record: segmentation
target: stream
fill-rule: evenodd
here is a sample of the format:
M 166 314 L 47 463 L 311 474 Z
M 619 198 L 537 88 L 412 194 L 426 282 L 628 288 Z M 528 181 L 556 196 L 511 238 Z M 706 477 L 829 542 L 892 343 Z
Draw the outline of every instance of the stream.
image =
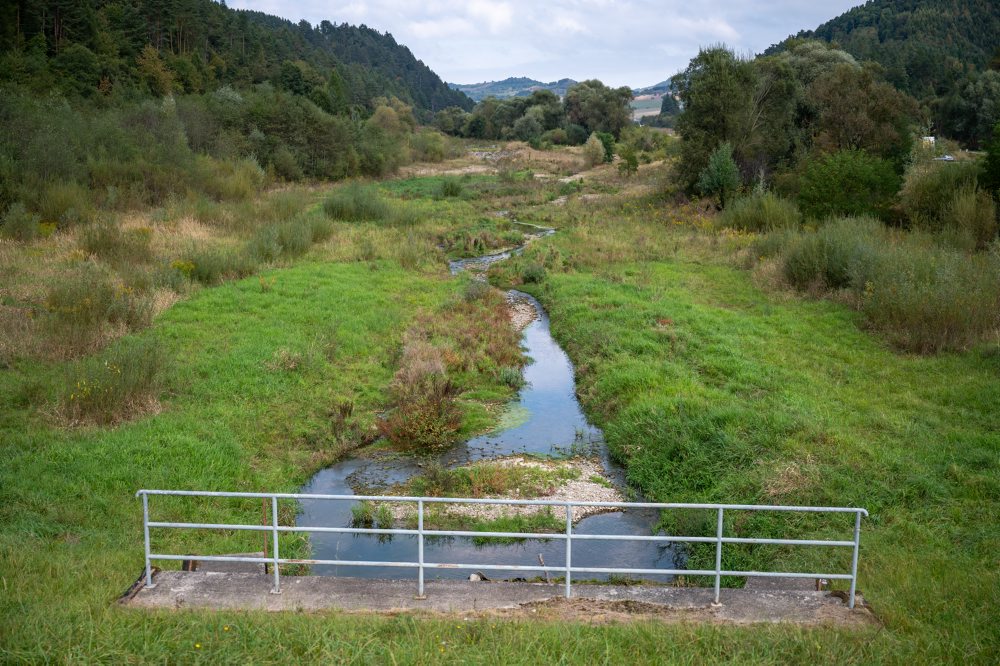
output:
M 529 302 L 538 315 L 522 332 L 522 345 L 531 360 L 524 370 L 525 384 L 507 409 L 518 415 L 517 425 L 476 437 L 436 455 L 420 457 L 396 454 L 348 458 L 317 473 L 300 491 L 309 494 L 377 494 L 422 472 L 429 463 L 452 467 L 475 461 L 525 453 L 547 455 L 581 454 L 600 457 L 607 477 L 624 490 L 624 471 L 610 460 L 600 430 L 588 422 L 575 395 L 574 369 L 567 355 L 551 335 L 548 317 L 541 305 L 532 296 L 511 289 L 507 297 Z M 556 577 L 565 558 L 564 541 L 527 539 L 515 543 L 475 545 L 470 538 L 425 537 L 425 562 L 538 565 L 540 555 Z M 417 561 L 417 537 L 315 533 L 310 534 L 312 558 L 358 561 Z M 585 567 L 676 568 L 682 555 L 669 544 L 637 541 L 584 541 L 573 543 L 573 566 Z M 656 511 L 635 509 L 589 516 L 575 523 L 574 534 L 650 535 L 658 517 Z M 297 525 L 351 527 L 353 501 L 302 500 Z M 416 578 L 416 569 L 322 565 L 312 565 L 312 574 L 374 578 Z M 480 273 L 491 264 L 521 251 L 523 246 L 506 252 L 449 262 L 452 274 L 467 270 Z M 469 578 L 470 570 L 427 569 L 426 578 Z M 504 577 L 504 572 L 484 569 L 490 577 Z M 642 576 L 646 580 L 670 580 L 671 576 Z M 553 230 L 542 230 L 534 236 L 549 235 Z M 606 579 L 606 576 L 588 575 L 589 579 Z

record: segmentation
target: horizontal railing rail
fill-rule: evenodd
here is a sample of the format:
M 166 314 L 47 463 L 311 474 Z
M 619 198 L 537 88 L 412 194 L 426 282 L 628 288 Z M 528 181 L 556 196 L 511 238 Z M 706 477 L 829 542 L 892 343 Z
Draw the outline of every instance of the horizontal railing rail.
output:
M 273 593 L 280 593 L 280 566 L 290 564 L 327 565 L 418 569 L 418 599 L 425 596 L 425 569 L 543 572 L 562 571 L 565 576 L 565 597 L 571 597 L 572 574 L 678 575 L 714 577 L 714 603 L 720 603 L 721 579 L 725 576 L 808 578 L 850 581 L 849 608 L 854 608 L 860 540 L 861 518 L 869 514 L 864 508 L 699 503 L 611 502 L 453 498 L 410 496 L 378 496 L 164 490 L 143 490 L 136 492 L 143 505 L 146 587 L 153 589 L 152 562 L 196 559 L 209 562 L 240 562 L 270 564 L 273 572 Z M 715 569 L 688 569 L 601 567 L 572 566 L 572 542 L 594 540 L 716 544 Z M 577 534 L 573 532 L 573 510 L 579 507 L 610 509 L 696 509 L 717 511 L 716 536 Z M 449 530 L 425 529 L 425 507 L 429 504 L 463 504 L 558 507 L 565 508 L 565 531 L 556 533 Z M 427 537 L 457 537 L 565 540 L 565 560 L 563 566 L 427 562 L 424 556 L 424 544 Z M 413 529 L 280 525 L 278 517 L 278 500 L 367 501 L 417 505 L 417 528 Z M 365 561 L 289 558 L 280 557 L 279 536 L 285 533 L 322 533 L 417 537 L 417 561 Z M 831 540 L 736 537 L 723 535 L 725 511 L 780 512 L 850 514 L 855 515 L 853 540 Z M 724 544 L 744 544 L 852 548 L 852 560 L 850 573 L 784 572 L 728 570 L 721 567 Z M 242 498 L 270 500 L 270 525 L 150 521 L 149 497 L 168 496 L 214 498 Z M 264 557 L 237 555 L 205 555 L 154 553 L 151 549 L 150 529 L 201 529 L 266 532 L 271 534 L 272 554 Z

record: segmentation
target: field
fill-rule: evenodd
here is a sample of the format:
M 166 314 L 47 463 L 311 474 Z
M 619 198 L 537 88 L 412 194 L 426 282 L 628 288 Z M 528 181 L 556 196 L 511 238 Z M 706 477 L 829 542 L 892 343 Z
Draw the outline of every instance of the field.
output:
M 610 166 L 583 174 L 583 185 L 568 187 L 557 178 L 577 168 L 573 154 L 533 152 L 496 172 L 441 177 L 432 172 L 377 184 L 375 198 L 387 205 L 384 219 L 330 222 L 329 235 L 295 256 L 279 254 L 238 279 L 222 276 L 214 287 L 186 283 L 143 329 L 104 331 L 105 351 L 87 350 L 84 360 L 147 338 L 159 342 L 169 362 L 154 404 L 111 426 L 68 423 L 59 408 L 67 378 L 79 362 L 16 347 L 0 372 L 0 524 L 0 659 L 10 662 L 106 662 L 583 663 L 825 663 L 990 662 L 1000 647 L 994 614 L 1000 603 L 1000 416 L 1000 354 L 994 341 L 965 352 L 923 356 L 901 354 L 859 326 L 858 314 L 843 303 L 808 298 L 773 285 L 736 261 L 748 238 L 714 231 L 700 209 L 663 197 L 664 164 L 643 166 L 637 179 L 622 180 Z M 537 619 L 235 613 L 139 613 L 113 603 L 142 567 L 141 511 L 132 494 L 140 487 L 292 490 L 351 447 L 371 440 L 377 413 L 386 408 L 404 337 L 414 324 L 463 300 L 467 283 L 447 276 L 445 259 L 502 247 L 516 238 L 497 210 L 561 230 L 490 276 L 497 285 L 515 284 L 537 296 L 550 313 L 553 332 L 577 365 L 578 393 L 635 487 L 652 499 L 860 505 L 873 513 L 863 527 L 860 587 L 882 626 L 861 630 L 812 627 L 580 622 L 545 616 Z M 7 273 L 18 303 L 31 299 L 34 276 L 45 270 L 57 273 L 73 260 L 67 239 L 53 238 L 3 250 L 19 262 Z M 484 430 L 493 421 L 489 406 L 510 394 L 489 372 L 462 374 L 463 434 Z M 772 566 L 811 566 L 816 553 L 746 549 L 732 556 Z M 186 210 L 142 214 L 154 238 L 185 227 Z M 239 248 L 260 229 L 235 223 L 212 228 L 214 243 Z M 726 528 L 823 534 L 828 525 L 756 522 Z M 319 220 L 329 190 L 303 191 L 298 213 Z M 219 518 L 244 517 L 253 507 L 212 505 Z M 705 528 L 700 516 L 686 516 L 667 525 L 696 532 Z M 220 546 L 215 536 L 171 543 L 170 548 Z M 337 419 L 338 406 L 350 403 L 350 417 Z

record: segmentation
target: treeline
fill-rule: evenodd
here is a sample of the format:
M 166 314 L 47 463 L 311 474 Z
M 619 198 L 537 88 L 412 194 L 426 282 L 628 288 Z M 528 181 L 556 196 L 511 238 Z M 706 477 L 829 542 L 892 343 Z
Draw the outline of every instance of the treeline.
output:
M 365 120 L 327 113 L 307 98 L 264 84 L 242 91 L 226 86 L 209 93 L 136 101 L 105 108 L 94 105 L 72 105 L 62 97 L 41 97 L 13 87 L 0 90 L 0 233 L 27 240 L 45 231 L 92 221 L 100 209 L 121 210 L 159 204 L 174 196 L 195 192 L 217 201 L 249 199 L 269 180 L 338 179 L 354 175 L 381 176 L 411 159 L 442 160 L 447 153 L 446 137 L 434 130 L 419 130 L 411 108 L 396 98 L 377 100 L 375 112 Z
M 753 260 L 774 258 L 788 284 L 803 291 L 849 293 L 868 323 L 902 348 L 922 352 L 969 347 L 1000 329 L 1000 243 L 997 239 L 1000 186 L 1000 123 L 995 126 L 985 159 L 960 153 L 954 158 L 957 147 L 915 140 L 920 118 L 917 102 L 885 80 L 879 66 L 856 61 L 851 55 L 820 42 L 799 41 L 778 54 L 744 60 L 722 46 L 704 50 L 673 81 L 684 107 L 675 125 L 682 141 L 677 174 L 686 189 L 716 198 L 722 210 L 720 225 L 743 232 L 767 233 L 752 249 Z
M 304 21 L 296 23 L 257 12 L 233 10 L 210 0 L 21 0 L 0 6 L 0 81 L 15 82 L 43 95 L 56 90 L 67 96 L 112 102 L 157 95 L 210 92 L 226 84 L 239 89 L 266 82 L 309 99 L 328 113 L 367 114 L 373 109 L 373 100 L 394 95 L 421 112 L 431 112 L 451 106 L 471 108 L 473 103 L 461 93 L 453 90 L 393 38 L 364 26 L 336 25 L 325 20 L 315 27 Z
M 627 87 L 611 88 L 596 80 L 589 80 L 571 86 L 562 100 L 549 90 L 536 90 L 529 96 L 502 100 L 490 96 L 479 103 L 470 113 L 455 107 L 438 112 L 434 119 L 435 126 L 445 133 L 469 138 L 522 140 L 534 145 L 582 145 L 594 133 L 608 134 L 617 139 L 624 128 L 631 124 L 630 104 L 633 92 Z
M 797 37 L 771 48 L 766 54 L 773 54 L 792 47 L 802 39 L 822 39 L 862 60 L 876 62 L 882 67 L 887 81 L 919 101 L 924 111 L 921 121 L 925 132 L 948 136 L 974 148 L 988 143 L 992 126 L 1000 121 L 1000 32 L 1000 6 L 993 0 L 874 0 L 853 9 L 811 31 L 800 32 Z

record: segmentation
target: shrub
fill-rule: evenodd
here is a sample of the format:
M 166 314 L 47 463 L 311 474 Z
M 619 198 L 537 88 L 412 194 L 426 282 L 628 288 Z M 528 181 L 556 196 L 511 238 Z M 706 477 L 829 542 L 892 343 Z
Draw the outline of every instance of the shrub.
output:
M 448 198 L 461 197 L 463 193 L 463 187 L 461 181 L 456 178 L 443 178 L 439 188 L 439 195 L 443 198 Z
M 229 248 L 222 249 L 216 248 L 205 249 L 192 251 L 184 260 L 194 267 L 190 270 L 190 278 L 205 285 L 214 285 L 227 278 L 240 278 L 252 274 L 256 269 L 256 263 L 250 254 Z
M 61 410 L 66 419 L 73 423 L 113 424 L 147 411 L 156 404 L 166 363 L 166 355 L 156 340 L 150 339 L 126 340 L 100 356 L 74 364 L 69 371 L 67 385 L 61 400 Z
M 62 228 L 91 222 L 95 214 L 90 192 L 87 188 L 73 182 L 58 182 L 50 185 L 44 190 L 37 204 L 43 222 L 51 222 Z
M 604 162 L 604 147 L 597 133 L 592 133 L 583 146 L 583 152 L 585 163 L 589 169 Z
M 819 285 L 833 290 L 852 286 L 863 288 L 875 257 L 873 249 L 884 235 L 884 228 L 879 220 L 869 217 L 843 218 L 831 221 L 815 233 L 806 234 L 791 244 L 785 254 L 783 269 L 787 281 L 798 289 L 807 289 Z
M 29 213 L 23 204 L 19 202 L 11 205 L 6 212 L 0 225 L 0 230 L 3 236 L 24 242 L 35 240 L 40 234 L 39 217 L 33 213 Z
M 453 441 L 461 425 L 462 413 L 456 401 L 457 389 L 447 376 L 441 351 L 425 341 L 410 341 L 404 349 L 401 365 L 394 378 L 390 390 L 395 406 L 388 416 L 379 423 L 380 432 L 393 444 L 401 448 L 424 449 L 446 446 Z
M 839 215 L 876 215 L 886 219 L 901 182 L 891 162 L 857 150 L 845 150 L 826 155 L 808 162 L 800 181 L 799 203 L 803 212 L 808 216 L 818 219 Z
M 312 227 L 306 220 L 296 219 L 285 223 L 277 227 L 277 237 L 281 247 L 282 254 L 292 257 L 298 257 L 305 253 L 311 245 L 313 240 Z
M 470 303 L 483 300 L 491 293 L 492 289 L 486 282 L 479 280 L 472 280 L 467 284 L 463 294 L 464 300 Z
M 327 215 L 332 218 L 345 221 L 388 221 L 392 216 L 392 208 L 380 195 L 375 187 L 354 182 L 339 189 L 327 199 L 324 205 L 324 210 Z
M 980 167 L 974 162 L 969 162 L 927 162 L 913 166 L 906 174 L 900 194 L 901 208 L 913 225 L 934 230 L 940 230 L 943 224 L 943 214 L 946 207 L 952 202 L 953 194 L 964 187 L 975 186 Z
M 997 226 L 996 209 L 992 195 L 969 184 L 954 192 L 950 201 L 942 211 L 942 222 L 944 227 L 954 230 L 968 238 L 972 249 L 985 249 L 997 235 Z
M 726 208 L 718 219 L 718 226 L 754 232 L 767 232 L 779 229 L 790 229 L 798 227 L 801 222 L 801 214 L 794 203 L 769 192 L 763 192 L 736 199 Z
M 1000 325 L 1000 259 L 994 255 L 976 255 L 971 257 L 962 252 L 909 243 L 884 250 L 877 271 L 864 287 L 861 306 L 867 325 L 885 335 L 893 345 L 903 350 L 921 353 L 966 349 L 986 336 L 994 334 Z
M 445 137 L 438 131 L 429 129 L 425 129 L 410 136 L 410 145 L 413 159 L 418 161 L 437 162 L 441 162 L 445 156 Z
M 58 355 L 70 355 L 93 347 L 104 331 L 105 324 L 120 324 L 133 331 L 148 325 L 152 317 L 152 304 L 148 297 L 138 294 L 134 289 L 113 283 L 109 275 L 94 265 L 88 263 L 79 271 L 55 282 L 50 288 L 45 301 L 46 312 L 46 327 Z
M 79 241 L 81 249 L 90 254 L 95 255 L 113 264 L 142 263 L 150 261 L 152 257 L 152 252 L 150 248 L 151 230 L 147 228 L 131 230 L 122 230 L 117 224 L 107 222 L 87 226 L 83 231 Z
M 522 270 L 521 275 L 522 281 L 526 284 L 543 282 L 546 276 L 546 271 L 544 266 L 540 263 L 532 261 L 527 263 L 526 263 Z
M 740 185 L 740 176 L 738 168 L 733 158 L 733 150 L 730 143 L 724 141 L 711 155 L 707 165 L 700 175 L 698 186 L 699 191 L 706 196 L 718 196 L 721 208 L 725 208 L 730 198 L 738 189 Z
M 236 161 L 218 161 L 205 158 L 206 162 L 202 162 L 202 174 L 199 185 L 207 194 L 220 201 L 244 201 L 249 200 L 256 196 L 265 183 L 266 174 L 254 158 L 246 158 Z

